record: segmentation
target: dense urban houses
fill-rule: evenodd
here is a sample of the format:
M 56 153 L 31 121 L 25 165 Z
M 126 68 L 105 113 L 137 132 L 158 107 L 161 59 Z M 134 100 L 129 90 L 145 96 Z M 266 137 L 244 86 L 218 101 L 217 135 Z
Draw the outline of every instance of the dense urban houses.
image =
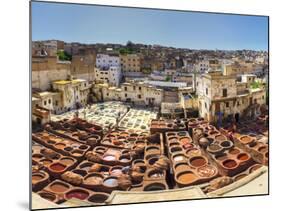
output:
M 48 110 L 50 114 L 59 114 L 85 106 L 89 103 L 108 101 L 121 101 L 134 105 L 150 107 L 158 107 L 159 115 L 167 118 L 197 116 L 202 117 L 211 122 L 218 124 L 231 119 L 254 118 L 259 114 L 261 109 L 267 103 L 267 91 L 268 59 L 267 52 L 249 51 L 198 50 L 174 48 L 158 45 L 147 45 L 131 43 L 126 45 L 116 44 L 95 44 L 67 43 L 57 40 L 48 40 L 46 41 L 36 41 L 32 43 L 32 66 L 33 110 L 41 108 Z M 46 111 L 40 110 L 45 114 L 40 117 L 46 117 Z

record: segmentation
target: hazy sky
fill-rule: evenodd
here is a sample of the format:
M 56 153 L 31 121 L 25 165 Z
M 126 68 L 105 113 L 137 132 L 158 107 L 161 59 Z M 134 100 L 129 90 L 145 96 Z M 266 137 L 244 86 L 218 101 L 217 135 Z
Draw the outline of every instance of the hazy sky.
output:
M 268 21 L 267 17 L 255 16 L 246 16 L 189 12 L 185 12 L 143 9 L 135 9 L 112 7 L 71 4 L 48 3 L 32 2 L 32 40 L 58 39 L 68 42 L 95 43 L 117 43 L 124 44 L 129 40 L 136 43 L 153 44 L 158 44 L 182 48 L 201 49 L 239 49 L 268 50 Z

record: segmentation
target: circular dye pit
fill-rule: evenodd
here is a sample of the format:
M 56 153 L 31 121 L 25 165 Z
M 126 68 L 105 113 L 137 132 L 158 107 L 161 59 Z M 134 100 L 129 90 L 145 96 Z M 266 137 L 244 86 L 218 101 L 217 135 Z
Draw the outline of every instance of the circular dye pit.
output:
M 109 196 L 107 194 L 103 193 L 97 193 L 93 195 L 87 200 L 93 203 L 103 203 L 107 200 Z
M 78 157 L 83 155 L 83 151 L 79 150 L 75 150 L 71 153 L 73 156 L 77 156 Z
M 226 159 L 228 160 L 223 161 L 223 163 L 222 163 L 224 167 L 229 168 L 227 169 L 232 169 L 236 167 L 237 167 L 237 162 L 236 161 L 231 159 Z
M 188 169 L 189 166 L 185 163 L 180 163 L 175 165 L 175 170 L 178 172 L 180 172 Z
M 58 143 L 54 145 L 56 146 L 55 147 L 58 149 L 63 149 L 67 146 L 63 143 Z
M 64 171 L 66 167 L 66 166 L 60 163 L 54 163 L 50 165 L 50 169 L 54 171 L 61 172 L 59 171 Z
M 253 138 L 249 136 L 244 136 L 240 138 L 240 141 L 245 144 L 248 144 L 252 142 L 253 140 Z
M 175 147 L 171 147 L 170 150 L 173 154 L 173 152 L 178 152 L 182 151 L 182 148 L 179 146 L 173 146 Z
M 165 190 L 166 188 L 164 184 L 160 183 L 153 183 L 149 185 L 144 188 L 144 191 L 154 191 Z
M 57 182 L 53 183 L 50 187 L 50 191 L 51 190 L 54 192 L 61 193 L 66 192 L 69 188 L 69 186 L 63 183 L 59 182 Z
M 222 141 L 226 140 L 226 137 L 222 135 L 218 135 L 214 137 L 216 138 L 215 139 L 219 141 Z
M 180 142 L 182 142 L 184 144 L 188 143 L 192 143 L 191 142 L 190 138 L 186 137 L 182 138 L 181 137 Z
M 32 177 L 32 183 L 36 183 L 44 179 L 44 175 L 42 174 L 33 174 Z
M 152 171 L 148 173 L 148 177 L 151 178 L 159 178 L 164 177 L 164 173 L 160 171 Z
M 181 155 L 176 155 L 173 157 L 174 161 L 179 162 L 179 161 L 183 161 L 187 158 L 185 156 L 180 154 Z
M 94 164 L 90 163 L 85 163 L 81 165 L 80 168 L 81 169 L 86 171 L 90 171 L 89 170 L 92 166 Z
M 90 185 L 97 185 L 102 183 L 103 179 L 103 177 L 101 175 L 93 174 L 94 175 L 90 175 L 85 178 L 84 183 Z
M 192 148 L 186 151 L 187 156 L 191 157 L 196 156 L 201 154 L 201 151 L 199 149 L 195 148 Z
M 217 170 L 214 166 L 208 165 L 200 167 L 197 170 L 199 176 L 202 177 L 212 177 L 216 175 L 217 171 Z
M 84 150 L 85 150 L 89 147 L 86 145 L 81 145 L 80 147 L 79 145 L 79 149 Z
M 225 148 L 229 148 L 233 146 L 232 142 L 230 141 L 222 141 L 220 144 L 221 146 Z
M 65 147 L 64 150 L 65 151 L 69 152 L 73 150 L 73 148 L 71 147 Z
M 244 153 L 241 153 L 237 155 L 237 159 L 243 161 L 250 159 L 249 158 L 248 154 Z
M 180 183 L 184 184 L 188 184 L 193 182 L 197 180 L 197 176 L 192 172 L 190 172 L 186 171 L 186 172 L 179 173 L 177 177 L 177 179 Z
M 230 149 L 229 152 L 231 154 L 236 155 L 234 154 L 239 154 L 240 152 L 240 150 L 236 148 L 232 148 L 234 149 Z
M 265 146 L 261 146 L 263 147 L 259 147 L 258 150 L 259 152 L 264 153 L 269 149 Z
M 54 161 L 47 159 L 43 159 L 40 161 L 44 164 L 42 165 L 48 165 L 52 163 Z
M 234 179 L 234 181 L 237 181 L 247 176 L 247 174 L 239 174 L 241 175 L 237 175 Z
M 43 158 L 43 155 L 39 154 L 33 154 L 32 157 L 32 159 L 37 160 L 41 160 L 39 159 Z
M 257 164 L 253 165 L 251 168 L 250 166 L 249 172 L 251 173 L 258 169 L 262 167 L 262 165 L 260 164 Z
M 103 184 L 108 187 L 117 187 L 118 186 L 118 182 L 116 177 L 109 177 L 105 179 L 104 178 Z
M 207 162 L 205 158 L 200 156 L 195 156 L 197 157 L 190 158 L 190 164 L 194 167 L 200 167 L 205 165 L 206 163 L 207 165 Z
M 102 158 L 106 161 L 116 161 L 116 157 L 113 155 L 106 155 Z
M 118 168 L 114 169 L 111 170 L 111 175 L 114 176 L 120 176 L 122 174 L 122 170 Z
M 74 189 L 76 190 L 72 190 L 66 194 L 66 198 L 68 199 L 75 198 L 82 200 L 85 200 L 89 195 L 90 194 L 86 191 L 78 189 Z
M 63 163 L 63 164 L 68 166 L 73 164 L 75 161 L 73 159 L 69 158 L 64 158 L 60 159 L 60 162 Z
M 216 160 L 222 161 L 226 159 L 227 159 L 228 156 L 224 153 L 224 154 L 219 155 L 215 156 Z
M 41 197 L 47 200 L 51 201 L 55 201 L 56 197 L 54 194 L 45 192 L 41 192 L 39 193 L 38 193 Z

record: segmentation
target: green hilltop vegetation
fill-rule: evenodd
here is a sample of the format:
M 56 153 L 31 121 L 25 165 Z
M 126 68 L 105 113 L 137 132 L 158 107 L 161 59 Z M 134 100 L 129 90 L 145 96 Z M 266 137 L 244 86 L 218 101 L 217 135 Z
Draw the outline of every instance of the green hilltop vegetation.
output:
M 59 58 L 59 60 L 64 61 L 71 61 L 72 60 L 72 56 L 65 51 L 61 50 L 62 51 L 58 51 L 57 54 Z

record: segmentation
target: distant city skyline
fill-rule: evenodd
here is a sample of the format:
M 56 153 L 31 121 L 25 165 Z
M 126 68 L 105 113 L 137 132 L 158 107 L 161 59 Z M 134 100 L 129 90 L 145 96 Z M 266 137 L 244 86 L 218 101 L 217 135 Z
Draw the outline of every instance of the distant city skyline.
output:
M 208 13 L 145 9 L 103 6 L 39 2 L 32 2 L 32 40 L 49 40 L 53 39 L 62 40 L 66 42 L 77 42 L 86 44 L 105 43 L 126 44 L 129 40 L 135 43 L 140 43 L 150 45 L 158 45 L 179 48 L 215 50 L 258 50 L 268 51 L 268 17 L 264 16 L 252 16 L 225 14 Z

